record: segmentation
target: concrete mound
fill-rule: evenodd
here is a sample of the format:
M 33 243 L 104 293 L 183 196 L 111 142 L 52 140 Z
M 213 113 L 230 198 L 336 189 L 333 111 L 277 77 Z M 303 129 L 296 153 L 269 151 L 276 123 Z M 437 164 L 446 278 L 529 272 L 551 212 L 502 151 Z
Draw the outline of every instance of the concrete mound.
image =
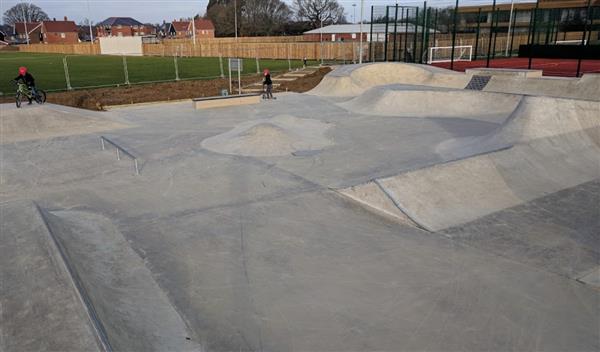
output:
M 372 88 L 357 97 L 338 105 L 350 111 L 370 115 L 405 117 L 440 117 L 473 119 L 492 122 L 501 122 L 512 113 L 519 103 L 521 96 L 512 94 L 490 93 L 478 91 L 458 89 L 435 88 L 416 86 L 385 86 Z
M 470 80 L 470 76 L 464 74 L 423 65 L 399 63 L 372 63 L 374 64 L 353 65 L 335 70 L 324 78 L 319 85 L 309 92 L 309 94 L 331 97 L 348 97 L 355 96 L 373 87 L 392 84 L 402 84 L 454 88 L 464 88 Z
M 129 125 L 112 119 L 110 115 L 106 113 L 95 112 L 49 104 L 41 106 L 25 106 L 19 109 L 12 105 L 9 106 L 5 105 L 1 106 L 2 112 L 0 115 L 0 144 L 10 143 L 29 140 L 45 139 L 62 136 L 85 134 L 102 131 L 112 130 L 130 127 Z
M 491 92 L 499 92 L 530 95 L 590 100 L 595 101 L 600 101 L 600 74 L 586 74 L 580 78 L 533 78 L 513 77 L 497 75 L 493 76 L 484 89 L 484 91 Z
M 600 103 L 543 97 L 525 97 L 509 119 L 492 134 L 482 137 L 449 142 L 437 147 L 444 158 L 454 157 L 458 160 L 375 180 L 382 190 L 405 216 L 398 217 L 402 222 L 406 216 L 422 227 L 431 231 L 437 231 L 475 220 L 483 216 L 556 192 L 600 178 Z M 358 195 L 359 200 L 372 208 L 383 208 L 378 197 Z M 386 211 L 386 215 L 395 215 L 391 211 Z
M 288 155 L 294 152 L 309 150 L 319 150 L 333 144 L 325 135 L 330 125 L 317 120 L 298 118 L 288 115 L 280 115 L 270 119 L 264 119 L 242 123 L 232 130 L 216 136 L 205 139 L 202 143 L 202 147 L 218 153 L 248 156 L 279 156 Z

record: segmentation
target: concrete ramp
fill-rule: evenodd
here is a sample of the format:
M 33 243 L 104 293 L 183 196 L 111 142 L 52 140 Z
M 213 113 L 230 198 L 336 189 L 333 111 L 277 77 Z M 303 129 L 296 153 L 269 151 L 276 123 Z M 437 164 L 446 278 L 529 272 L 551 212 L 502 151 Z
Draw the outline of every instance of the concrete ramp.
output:
M 591 181 L 600 179 L 600 118 L 595 113 L 600 107 L 600 103 L 535 97 L 526 97 L 507 122 L 490 135 L 471 140 L 461 145 L 455 144 L 451 149 L 446 145 L 440 148 L 443 153 L 459 155 L 462 159 L 385 178 L 374 180 L 402 213 L 420 226 L 431 231 L 437 231 L 472 221 L 486 215 L 533 200 L 537 198 Z M 372 208 L 380 207 L 371 195 L 360 199 Z M 505 143 L 506 148 L 493 152 L 494 143 Z M 486 140 L 494 140 L 492 144 L 486 145 Z
M 0 108 L 0 144 L 10 143 L 29 140 L 45 139 L 62 136 L 85 134 L 102 131 L 112 130 L 130 127 L 130 125 L 119 121 L 107 113 L 96 112 L 50 104 L 30 106 L 24 106 L 18 110 L 14 105 L 2 104 Z
M 319 85 L 309 92 L 309 94 L 321 96 L 336 97 L 346 97 L 355 96 L 373 87 L 392 84 L 400 84 L 455 88 L 464 88 L 470 80 L 470 76 L 452 71 L 435 68 L 431 66 L 423 65 L 399 63 L 371 63 L 373 64 L 352 65 L 334 70 L 333 72 L 324 77 Z
M 166 295 L 154 280 L 144 261 L 130 248 L 129 244 L 114 224 L 103 215 L 87 211 L 62 210 L 44 213 L 50 227 L 64 249 L 67 260 L 71 263 L 82 286 L 88 295 L 99 320 L 104 327 L 110 346 L 117 351 L 201 351 L 200 346 L 196 338 L 192 336 L 183 320 L 175 310 Z
M 588 137 L 594 141 L 598 140 L 596 127 L 600 127 L 600 102 L 544 97 L 527 96 L 522 98 L 518 105 L 502 125 L 490 134 L 480 137 L 461 138 L 445 141 L 436 147 L 436 151 L 445 158 L 461 158 L 470 155 L 506 147 L 519 143 L 525 143 L 536 139 L 550 137 L 577 132 L 592 134 Z
M 523 96 L 513 94 L 491 93 L 461 89 L 437 88 L 418 86 L 401 86 L 395 85 L 371 88 L 357 97 L 338 105 L 352 112 L 363 114 L 372 115 L 402 117 L 466 118 L 490 122 L 501 123 L 513 112 Z
M 0 206 L 0 268 L 0 313 L 0 351 L 104 351 L 88 315 L 84 304 L 56 245 L 34 203 L 23 201 L 5 203 Z
M 600 102 L 600 74 L 586 74 L 580 78 L 534 78 L 514 77 L 498 75 L 493 76 L 483 90 L 489 92 L 498 92 L 529 95 L 591 100 Z

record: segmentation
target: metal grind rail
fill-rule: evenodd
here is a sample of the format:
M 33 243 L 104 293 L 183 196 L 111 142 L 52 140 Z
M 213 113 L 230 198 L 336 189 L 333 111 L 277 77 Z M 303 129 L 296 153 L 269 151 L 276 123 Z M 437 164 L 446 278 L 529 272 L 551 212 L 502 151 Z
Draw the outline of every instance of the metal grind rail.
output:
M 101 146 L 102 150 L 106 150 L 106 143 L 107 143 L 111 145 L 115 148 L 116 152 L 117 160 L 121 160 L 121 153 L 128 157 L 133 161 L 135 173 L 136 175 L 140 175 L 137 157 L 132 154 L 117 144 L 113 141 L 104 136 L 100 136 Z

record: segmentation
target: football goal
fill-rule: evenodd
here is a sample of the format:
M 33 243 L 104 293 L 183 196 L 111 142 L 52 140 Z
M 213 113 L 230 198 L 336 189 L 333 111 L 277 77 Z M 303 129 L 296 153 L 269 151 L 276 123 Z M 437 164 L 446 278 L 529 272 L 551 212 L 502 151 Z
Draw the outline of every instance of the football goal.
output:
M 453 46 L 437 46 L 435 47 L 429 47 L 428 64 L 439 62 L 448 62 L 452 61 Z M 454 61 L 472 61 L 472 53 L 473 49 L 472 45 L 462 45 L 458 46 L 454 46 Z

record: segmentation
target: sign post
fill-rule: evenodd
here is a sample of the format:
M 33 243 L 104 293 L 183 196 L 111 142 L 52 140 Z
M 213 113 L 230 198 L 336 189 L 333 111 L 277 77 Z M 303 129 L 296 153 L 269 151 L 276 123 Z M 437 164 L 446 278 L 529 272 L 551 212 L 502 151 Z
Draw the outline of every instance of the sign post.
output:
M 241 89 L 241 73 L 243 70 L 243 60 L 239 58 L 229 58 L 228 62 L 229 70 L 229 80 L 230 92 L 232 92 L 232 78 L 231 76 L 232 70 L 237 70 L 238 76 L 238 94 L 242 94 Z

